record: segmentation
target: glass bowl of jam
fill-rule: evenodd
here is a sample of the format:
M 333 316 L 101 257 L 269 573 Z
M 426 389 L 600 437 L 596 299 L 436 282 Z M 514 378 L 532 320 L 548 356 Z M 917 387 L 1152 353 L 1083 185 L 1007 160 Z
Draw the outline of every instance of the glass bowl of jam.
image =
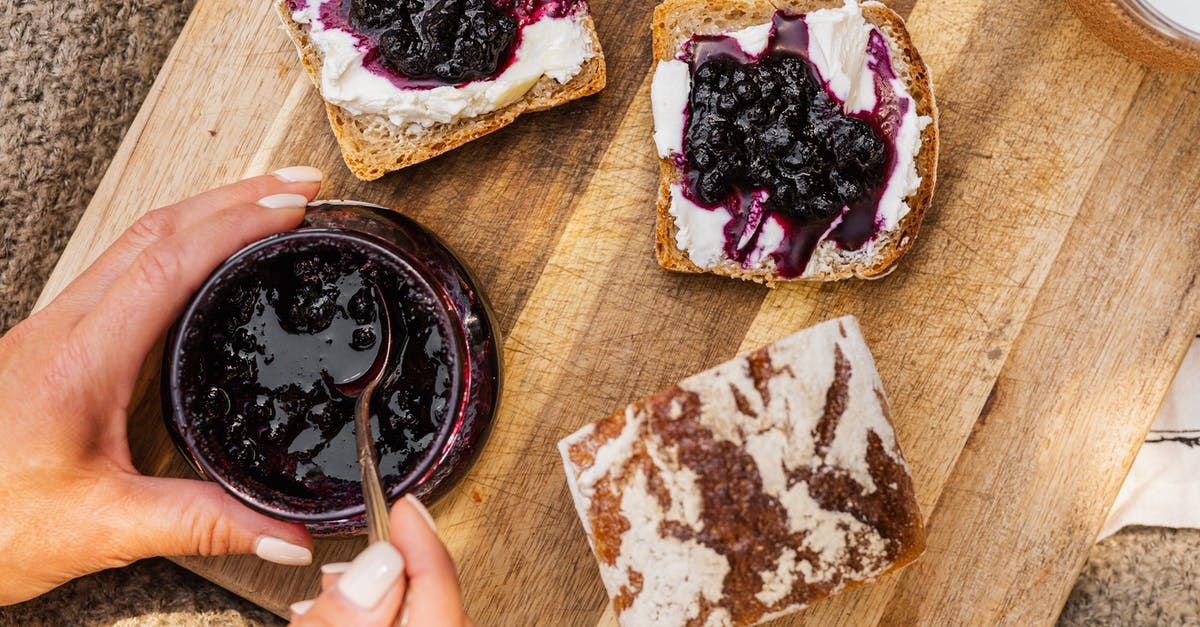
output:
M 378 206 L 348 201 L 325 201 L 311 204 L 304 223 L 296 230 L 268 237 L 244 248 L 221 265 L 201 287 L 167 337 L 163 363 L 162 394 L 166 427 L 192 467 L 256 510 L 281 519 L 306 524 L 314 534 L 337 535 L 358 532 L 365 526 L 353 418 L 354 399 L 339 392 L 346 385 L 363 377 L 375 360 L 386 319 L 393 339 L 392 371 L 372 402 L 372 429 L 384 488 L 390 502 L 410 492 L 428 504 L 449 490 L 466 472 L 486 441 L 501 389 L 501 355 L 495 317 L 468 270 L 441 241 L 411 219 Z

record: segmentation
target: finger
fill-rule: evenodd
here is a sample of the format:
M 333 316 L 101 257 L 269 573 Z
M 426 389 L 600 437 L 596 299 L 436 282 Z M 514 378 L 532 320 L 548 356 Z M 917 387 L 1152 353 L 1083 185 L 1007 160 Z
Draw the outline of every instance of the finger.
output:
M 315 599 L 297 601 L 289 606 L 290 615 L 289 624 L 295 624 L 299 619 L 299 617 L 308 612 L 312 608 L 316 601 Z
M 302 219 L 308 198 L 300 194 L 264 197 L 256 204 L 242 204 L 224 209 L 205 220 L 152 245 L 141 252 L 127 271 L 118 277 L 93 310 L 84 316 L 74 330 L 77 339 L 89 354 L 104 355 L 106 366 L 116 381 L 133 381 L 145 356 L 157 340 L 176 318 L 186 302 L 218 265 L 242 247 L 265 236 L 295 227 Z
M 405 559 L 408 579 L 408 604 L 410 625 L 445 625 L 449 627 L 468 624 L 453 561 L 437 534 L 433 518 L 416 497 L 408 495 L 393 506 L 390 519 L 392 540 Z
M 350 562 L 334 562 L 325 564 L 321 566 L 321 589 L 325 590 L 330 588 L 350 566 Z
M 133 560 L 156 556 L 254 554 L 267 561 L 285 565 L 307 565 L 312 561 L 312 539 L 302 525 L 279 521 L 253 511 L 230 496 L 214 483 L 193 480 L 130 476 L 119 489 L 120 506 L 113 514 L 121 519 L 115 524 L 124 527 L 117 531 L 125 553 Z
M 198 223 L 235 204 L 251 203 L 260 198 L 283 193 L 298 194 L 312 199 L 319 190 L 323 176 L 320 170 L 305 166 L 294 166 L 209 191 L 171 205 L 146 213 L 131 226 L 53 301 L 50 307 L 59 314 L 69 319 L 72 324 L 97 304 L 118 277 L 127 270 L 140 253 L 150 246 Z
M 293 626 L 326 626 L 361 625 L 365 627 L 391 627 L 398 620 L 405 593 L 405 561 L 396 548 L 386 542 L 377 542 L 359 554 L 343 573 L 310 605 L 304 603 L 293 605 Z

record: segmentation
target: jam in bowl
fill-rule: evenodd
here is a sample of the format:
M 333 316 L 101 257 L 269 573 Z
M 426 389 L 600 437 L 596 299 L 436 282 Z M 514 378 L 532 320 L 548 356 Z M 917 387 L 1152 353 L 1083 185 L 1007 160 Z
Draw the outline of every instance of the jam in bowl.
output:
M 500 355 L 493 314 L 463 264 L 438 240 L 412 220 L 377 206 L 339 201 L 312 204 L 300 229 L 262 239 L 233 255 L 203 284 L 168 337 L 163 372 L 164 415 L 169 431 L 194 468 L 258 511 L 286 520 L 304 523 L 316 534 L 351 533 L 363 529 L 364 518 L 353 416 L 355 400 L 342 392 L 373 367 L 384 332 L 392 334 L 393 360 L 372 404 L 371 421 L 381 477 L 390 501 L 410 492 L 429 503 L 448 490 L 466 472 L 485 442 L 500 394 Z

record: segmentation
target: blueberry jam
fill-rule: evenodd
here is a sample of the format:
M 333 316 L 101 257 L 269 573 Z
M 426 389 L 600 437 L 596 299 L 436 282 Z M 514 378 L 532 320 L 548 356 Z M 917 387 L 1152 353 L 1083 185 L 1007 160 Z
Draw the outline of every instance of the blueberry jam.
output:
M 434 295 L 424 283 L 408 278 L 367 247 L 311 241 L 297 242 L 238 268 L 215 287 L 209 298 L 210 311 L 194 320 L 184 341 L 183 353 L 192 357 L 182 363 L 183 402 L 194 423 L 189 426 L 201 449 L 233 466 L 236 474 L 298 508 L 346 508 L 362 502 L 353 419 L 354 399 L 341 395 L 334 386 L 358 380 L 374 363 L 382 331 L 377 293 L 388 299 L 395 348 L 405 347 L 392 365 L 396 375 L 380 389 L 371 418 L 384 486 L 401 479 L 434 445 L 439 429 L 456 404 L 458 356 L 446 336 L 452 332 L 438 314 Z
M 378 33 L 378 52 L 383 65 L 393 71 L 411 78 L 437 79 L 449 83 L 460 83 L 492 76 L 505 65 L 512 54 L 518 31 L 516 16 L 489 0 L 350 0 L 349 24 L 361 32 Z
M 846 115 L 841 102 L 829 92 L 808 54 L 808 30 L 803 18 L 777 12 L 766 49 L 757 57 L 748 56 L 731 36 L 696 36 L 686 45 L 684 56 L 691 66 L 692 82 L 681 166 L 685 175 L 685 194 L 704 208 L 726 207 L 733 217 L 725 228 L 725 255 L 746 264 L 768 217 L 774 216 L 785 230 L 784 244 L 773 255 L 777 272 L 785 278 L 800 277 L 821 238 L 827 234 L 844 249 L 858 249 L 876 233 L 875 212 L 895 159 L 887 131 L 888 123 L 873 111 Z M 876 79 L 877 90 L 887 84 Z
M 320 0 L 320 18 L 325 27 L 346 30 L 355 34 L 366 53 L 364 63 L 368 70 L 386 76 L 400 88 L 428 88 L 445 85 L 457 85 L 496 77 L 513 62 L 521 39 L 521 28 L 543 17 L 565 17 L 582 6 L 582 0 Z M 296 12 L 304 2 L 300 0 L 289 0 L 289 8 Z

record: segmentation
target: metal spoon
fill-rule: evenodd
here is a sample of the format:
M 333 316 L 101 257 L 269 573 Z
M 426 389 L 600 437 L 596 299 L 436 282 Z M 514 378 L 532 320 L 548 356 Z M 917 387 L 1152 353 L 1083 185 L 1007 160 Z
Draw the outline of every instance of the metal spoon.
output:
M 355 409 L 355 430 L 361 474 L 361 483 L 366 510 L 368 538 L 371 544 L 380 541 L 390 541 L 388 506 L 378 470 L 376 452 L 370 424 L 370 410 L 371 402 L 378 387 L 388 376 L 393 351 L 390 314 L 386 299 L 377 285 L 375 293 L 380 314 L 381 330 L 380 344 L 376 358 L 366 373 L 351 382 L 334 386 L 337 391 L 350 398 L 357 398 Z M 403 343 L 396 354 L 403 355 L 408 341 L 408 333 L 404 332 Z

